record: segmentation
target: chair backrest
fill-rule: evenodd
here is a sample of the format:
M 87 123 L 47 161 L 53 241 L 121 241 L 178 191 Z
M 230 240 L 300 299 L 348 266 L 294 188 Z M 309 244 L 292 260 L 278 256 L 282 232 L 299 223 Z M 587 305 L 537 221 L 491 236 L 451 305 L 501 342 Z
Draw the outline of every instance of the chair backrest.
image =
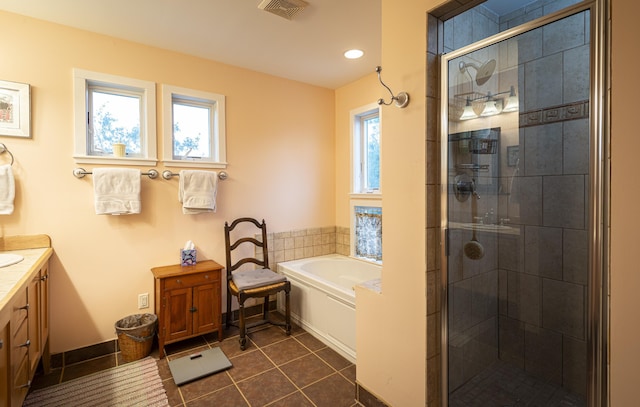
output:
M 226 258 L 227 279 L 231 279 L 231 273 L 243 265 L 248 263 L 252 263 L 262 268 L 269 268 L 268 250 L 267 243 L 267 233 L 266 224 L 263 218 L 261 223 L 255 219 L 247 217 L 235 219 L 229 225 L 227 221 L 224 226 L 225 234 Z M 253 224 L 257 229 L 261 231 L 261 240 L 254 237 L 258 232 L 249 235 L 242 235 L 233 232 L 236 227 L 243 230 L 246 229 L 247 224 Z M 247 255 L 233 256 L 235 250 L 240 247 L 243 243 L 248 243 L 254 245 L 254 256 Z M 257 252 L 260 247 L 262 252 L 261 257 Z

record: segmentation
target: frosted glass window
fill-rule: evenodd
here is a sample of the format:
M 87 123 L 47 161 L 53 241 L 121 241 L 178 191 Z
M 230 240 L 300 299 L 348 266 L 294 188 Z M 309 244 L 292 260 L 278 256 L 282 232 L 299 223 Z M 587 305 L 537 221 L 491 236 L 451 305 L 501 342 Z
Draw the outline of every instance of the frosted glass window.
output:
M 354 206 L 355 216 L 355 256 L 377 261 L 382 261 L 382 208 L 378 207 Z

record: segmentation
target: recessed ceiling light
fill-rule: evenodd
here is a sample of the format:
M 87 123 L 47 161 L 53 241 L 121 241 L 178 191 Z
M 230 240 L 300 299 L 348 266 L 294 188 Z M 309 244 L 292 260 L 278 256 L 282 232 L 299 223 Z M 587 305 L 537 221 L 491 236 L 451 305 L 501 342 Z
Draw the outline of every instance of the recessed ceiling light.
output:
M 363 56 L 364 52 L 362 50 L 356 49 L 352 49 L 344 52 L 344 56 L 348 59 L 357 59 Z

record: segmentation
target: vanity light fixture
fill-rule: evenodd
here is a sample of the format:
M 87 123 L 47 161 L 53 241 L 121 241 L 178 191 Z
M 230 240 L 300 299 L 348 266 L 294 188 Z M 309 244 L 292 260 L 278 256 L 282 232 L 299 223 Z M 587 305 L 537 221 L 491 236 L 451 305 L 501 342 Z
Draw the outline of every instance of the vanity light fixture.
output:
M 382 81 L 380 73 L 382 69 L 381 66 L 377 66 L 376 69 L 380 83 L 388 90 L 391 95 L 391 100 L 387 103 L 382 98 L 377 101 L 378 105 L 391 105 L 395 100 L 395 105 L 400 108 L 404 108 L 408 105 L 409 101 L 409 94 L 405 92 L 401 92 L 395 96 L 389 87 Z
M 351 49 L 344 52 L 344 57 L 348 59 L 358 59 L 362 57 L 364 55 L 364 51 L 363 51 L 359 49 Z
M 516 97 L 514 86 L 511 86 L 510 89 L 509 95 L 507 99 L 504 107 L 502 111 L 505 112 L 513 112 L 519 110 L 519 101 L 517 95 Z
M 460 115 L 460 120 L 465 120 L 474 119 L 478 117 L 478 116 L 473 109 L 473 108 L 470 97 L 467 97 L 465 107 L 461 116 Z
M 479 102 L 484 101 L 483 109 L 479 117 L 486 117 L 508 112 L 514 112 L 519 110 L 519 103 L 514 86 L 510 86 L 510 90 L 494 94 L 489 91 L 487 94 L 472 98 L 468 96 L 466 98 L 466 103 L 459 120 L 467 120 L 477 118 L 478 116 L 474 110 L 473 106 L 473 102 Z M 509 94 L 509 97 L 496 97 L 496 96 Z
M 492 116 L 497 114 L 500 113 L 496 105 L 496 102 L 490 92 L 489 92 L 487 96 L 487 100 L 485 104 L 484 108 L 480 115 L 482 117 Z

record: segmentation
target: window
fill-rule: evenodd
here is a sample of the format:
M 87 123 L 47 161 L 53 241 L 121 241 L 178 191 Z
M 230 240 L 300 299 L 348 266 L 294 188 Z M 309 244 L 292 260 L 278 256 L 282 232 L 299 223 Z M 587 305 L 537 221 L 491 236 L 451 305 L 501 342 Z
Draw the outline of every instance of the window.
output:
M 78 162 L 97 163 L 126 161 L 131 164 L 150 165 L 156 164 L 155 84 L 150 82 L 75 69 L 74 76 L 75 150 L 74 158 Z M 113 145 L 117 143 L 125 144 L 125 155 L 115 157 Z
M 220 168 L 226 168 L 225 135 L 225 99 L 223 95 L 176 87 L 163 84 L 163 111 L 164 149 L 163 160 L 167 166 L 182 166 Z
M 380 193 L 380 130 L 379 105 L 370 106 L 352 112 L 353 174 L 353 193 Z
M 351 219 L 351 252 L 352 256 L 378 263 L 382 263 L 382 207 L 381 184 L 381 145 L 380 116 L 379 105 L 371 104 L 355 110 L 351 111 L 352 159 L 352 192 L 350 197 Z
M 378 262 L 382 262 L 382 208 L 375 206 L 354 206 L 354 227 L 355 233 L 354 252 L 354 256 Z

